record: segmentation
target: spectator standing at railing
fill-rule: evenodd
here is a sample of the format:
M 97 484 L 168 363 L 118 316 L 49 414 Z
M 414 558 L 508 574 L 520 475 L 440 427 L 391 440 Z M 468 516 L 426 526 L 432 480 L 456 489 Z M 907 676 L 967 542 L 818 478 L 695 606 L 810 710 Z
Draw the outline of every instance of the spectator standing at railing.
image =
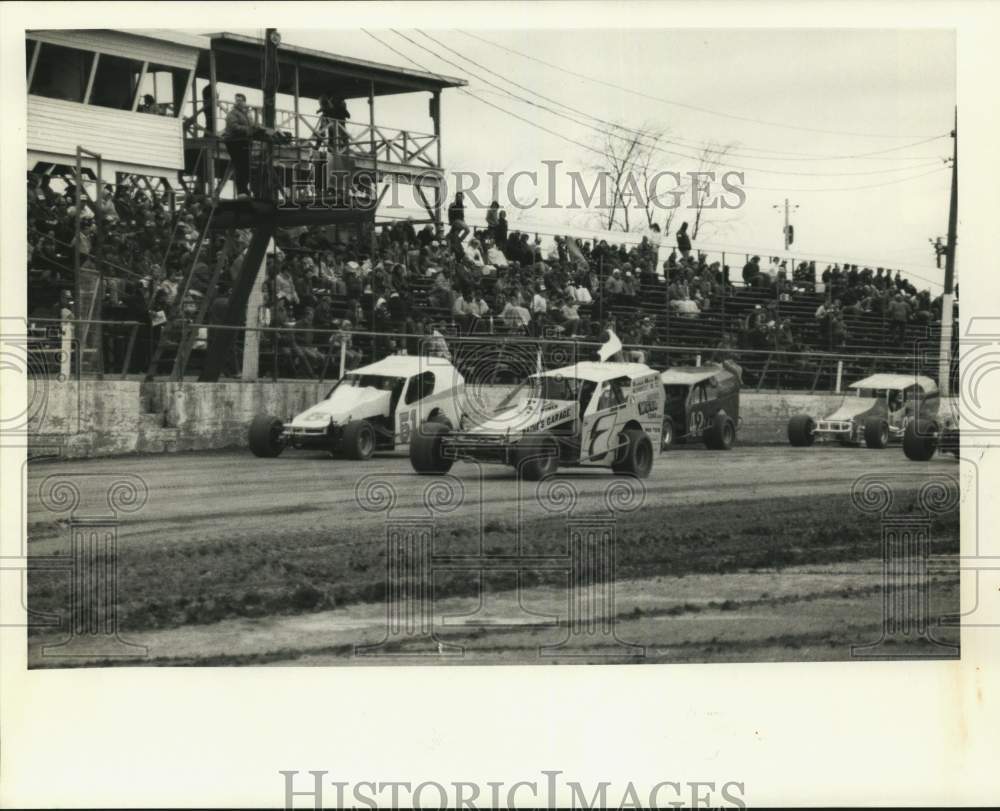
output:
M 887 314 L 889 321 L 889 339 L 899 345 L 903 343 L 905 339 L 906 327 L 909 316 L 909 308 L 902 294 L 898 292 L 888 304 Z
M 346 127 L 346 121 L 351 118 L 345 100 L 341 97 L 334 97 L 332 100 L 332 120 L 333 126 L 336 136 L 336 144 L 338 149 L 342 152 L 346 152 L 349 146 L 349 137 Z
M 352 322 L 348 319 L 343 319 L 336 323 L 337 331 L 330 336 L 329 343 L 329 354 L 336 361 L 341 376 L 356 367 L 361 359 L 361 353 L 353 348 L 351 334 Z M 343 369 L 339 369 L 341 346 L 344 350 L 345 363 Z
M 462 228 L 466 228 L 465 223 L 465 215 L 464 196 L 463 192 L 457 192 L 452 203 L 448 207 L 448 219 L 449 225 L 453 226 L 457 222 L 461 222 Z
M 604 292 L 605 304 L 610 307 L 617 306 L 621 303 L 621 298 L 624 290 L 624 286 L 621 277 L 621 272 L 619 268 L 613 268 L 605 283 Z
M 317 148 L 321 148 L 325 140 L 331 150 L 336 150 L 337 136 L 335 124 L 333 103 L 327 94 L 320 94 L 318 101 L 319 106 L 317 112 L 319 118 L 317 124 L 317 137 L 316 144 Z
M 505 211 L 501 209 L 498 213 L 498 217 L 497 222 L 493 229 L 493 238 L 496 245 L 501 251 L 506 252 L 508 237 L 508 223 Z
M 250 140 L 254 126 L 250 110 L 247 105 L 245 95 L 238 92 L 235 96 L 235 105 L 226 116 L 226 126 L 222 134 L 233 168 L 237 193 L 238 197 L 250 197 Z
M 494 200 L 490 205 L 486 213 L 486 221 L 487 229 L 492 237 L 494 234 L 494 230 L 499 220 L 500 207 L 498 201 Z
M 691 240 L 687 232 L 688 226 L 688 222 L 683 222 L 676 235 L 677 244 L 677 248 L 683 258 L 687 259 L 690 255 L 692 244 Z
M 755 285 L 755 281 L 757 277 L 761 272 L 759 263 L 761 258 L 755 255 L 743 266 L 742 277 L 746 285 L 751 286 Z

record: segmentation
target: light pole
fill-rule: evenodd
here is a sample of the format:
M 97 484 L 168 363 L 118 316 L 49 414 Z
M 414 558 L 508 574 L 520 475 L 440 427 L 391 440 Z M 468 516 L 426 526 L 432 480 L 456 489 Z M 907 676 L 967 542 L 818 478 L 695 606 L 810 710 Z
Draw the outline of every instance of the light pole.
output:
M 783 230 L 784 240 L 784 248 L 786 252 L 793 242 L 794 236 L 793 228 L 790 223 L 790 211 L 799 209 L 799 204 L 790 205 L 789 199 L 785 198 L 783 207 L 778 205 L 773 205 L 772 208 L 776 210 L 784 209 L 784 226 Z

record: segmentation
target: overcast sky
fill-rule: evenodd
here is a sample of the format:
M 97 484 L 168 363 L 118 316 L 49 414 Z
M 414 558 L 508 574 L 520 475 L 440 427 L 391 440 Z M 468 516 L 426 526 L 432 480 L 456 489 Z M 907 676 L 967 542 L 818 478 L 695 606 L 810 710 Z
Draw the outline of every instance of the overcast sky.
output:
M 946 136 L 952 125 L 955 100 L 954 34 L 941 30 L 763 30 L 507 31 L 471 31 L 491 42 L 607 83 L 588 81 L 503 50 L 458 31 L 427 30 L 429 34 L 461 57 L 411 30 L 401 32 L 431 53 L 389 31 L 373 30 L 383 45 L 363 32 L 281 30 L 283 42 L 413 68 L 415 62 L 429 70 L 468 79 L 472 94 L 552 131 L 548 133 L 457 90 L 446 90 L 443 101 L 444 162 L 448 169 L 484 172 L 546 171 L 542 160 L 562 160 L 561 172 L 588 169 L 597 157 L 579 144 L 594 145 L 603 137 L 592 129 L 516 100 L 481 79 L 569 115 L 570 111 L 530 94 L 525 87 L 584 114 L 632 128 L 654 125 L 669 132 L 657 165 L 663 170 L 690 171 L 699 145 L 711 140 L 735 145 L 726 168 L 745 170 L 746 201 L 740 210 L 709 213 L 699 241 L 706 248 L 781 254 L 783 214 L 773 208 L 787 197 L 796 205 L 794 254 L 905 268 L 938 286 L 941 281 L 927 239 L 946 232 L 950 173 L 940 159 L 952 153 L 948 136 L 917 144 L 933 136 Z M 426 94 L 377 99 L 377 120 L 384 125 L 430 132 Z M 589 222 L 582 212 L 535 209 L 510 213 L 511 219 L 553 230 Z M 353 120 L 367 122 L 367 102 L 349 102 Z M 815 157 L 867 155 L 829 161 Z M 608 128 L 588 118 L 590 127 Z

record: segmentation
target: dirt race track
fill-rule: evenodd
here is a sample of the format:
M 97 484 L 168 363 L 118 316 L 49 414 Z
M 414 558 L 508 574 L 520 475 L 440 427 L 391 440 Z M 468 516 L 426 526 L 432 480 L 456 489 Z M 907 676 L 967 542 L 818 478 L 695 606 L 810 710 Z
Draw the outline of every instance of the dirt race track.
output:
M 70 554 L 69 535 L 59 483 L 67 480 L 79 495 L 76 517 L 108 514 L 108 488 L 123 478 L 137 486 L 138 501 L 125 491 L 118 530 L 118 616 L 122 638 L 146 648 L 146 655 L 113 660 L 121 664 L 245 664 L 524 663 L 542 661 L 758 661 L 850 658 L 852 648 L 881 638 L 883 598 L 879 515 L 860 511 L 850 496 L 859 479 L 884 482 L 893 494 L 893 510 L 911 511 L 919 492 L 929 481 L 952 487 L 958 468 L 950 457 L 909 463 L 897 445 L 883 451 L 821 446 L 811 448 L 739 447 L 727 453 L 680 447 L 658 457 L 651 476 L 639 485 L 603 470 L 566 470 L 544 484 L 517 483 L 510 468 L 456 464 L 448 478 L 416 476 L 403 455 L 382 455 L 364 464 L 331 459 L 320 453 L 290 451 L 274 461 L 257 459 L 245 450 L 32 464 L 27 479 L 29 556 L 34 560 Z M 386 638 L 387 527 L 411 525 L 433 523 L 434 596 L 428 635 L 390 634 L 387 645 L 371 650 L 396 657 L 358 656 L 358 645 L 374 645 Z M 574 608 L 565 570 L 546 568 L 543 558 L 567 554 L 566 522 L 611 518 L 617 529 L 613 590 L 590 586 L 597 632 L 570 633 Z M 100 653 L 67 660 L 42 652 L 67 634 L 32 626 L 28 639 L 32 666 L 69 666 L 102 661 Z M 928 586 L 933 617 L 958 610 L 958 572 L 932 569 Z M 67 588 L 54 575 L 31 572 L 28 603 L 32 610 L 58 610 Z M 932 554 L 954 554 L 958 548 L 957 507 L 933 526 Z M 482 554 L 508 558 L 473 568 L 460 562 Z M 538 566 L 511 564 L 515 555 L 536 556 Z M 938 629 L 940 640 L 957 644 L 957 631 Z M 956 649 L 930 645 L 931 654 L 954 655 Z M 917 641 L 914 655 L 927 652 L 927 641 Z M 880 653 L 901 652 L 896 640 Z

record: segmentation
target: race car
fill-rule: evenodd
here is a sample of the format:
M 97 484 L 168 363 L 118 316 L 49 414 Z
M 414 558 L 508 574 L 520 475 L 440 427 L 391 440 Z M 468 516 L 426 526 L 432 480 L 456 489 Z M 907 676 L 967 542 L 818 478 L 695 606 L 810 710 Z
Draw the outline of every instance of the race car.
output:
M 892 441 L 902 441 L 908 424 L 919 414 L 924 418 L 936 416 L 939 403 L 937 384 L 929 377 L 900 374 L 878 373 L 857 381 L 849 386 L 856 394 L 846 396 L 837 410 L 825 418 L 815 421 L 809 415 L 797 415 L 790 419 L 787 430 L 789 442 L 794 446 L 810 446 L 819 438 L 829 438 L 847 446 L 858 446 L 863 442 L 868 448 L 883 449 Z
M 255 456 L 267 458 L 276 457 L 288 446 L 298 449 L 320 449 L 355 460 L 368 460 L 376 450 L 406 449 L 417 427 L 428 420 L 444 426 L 456 425 L 460 422 L 465 380 L 455 367 L 444 358 L 394 355 L 349 372 L 332 387 L 324 399 L 286 422 L 269 415 L 256 416 L 249 427 L 249 446 Z
M 524 479 L 539 480 L 555 473 L 560 466 L 587 466 L 610 467 L 614 472 L 644 478 L 650 474 L 663 420 L 663 389 L 656 371 L 641 363 L 584 362 L 531 376 L 506 397 L 494 413 L 475 427 L 457 431 L 446 425 L 432 422 L 422 425 L 409 447 L 413 469 L 422 474 L 445 474 L 457 459 L 513 466 Z
M 664 416 L 661 437 L 661 447 L 664 451 L 675 443 L 682 444 L 690 439 L 702 441 L 710 449 L 729 450 L 733 445 L 740 422 L 739 410 L 740 381 L 738 372 L 724 365 L 710 364 L 702 366 L 677 366 L 664 371 L 660 377 L 665 393 Z

